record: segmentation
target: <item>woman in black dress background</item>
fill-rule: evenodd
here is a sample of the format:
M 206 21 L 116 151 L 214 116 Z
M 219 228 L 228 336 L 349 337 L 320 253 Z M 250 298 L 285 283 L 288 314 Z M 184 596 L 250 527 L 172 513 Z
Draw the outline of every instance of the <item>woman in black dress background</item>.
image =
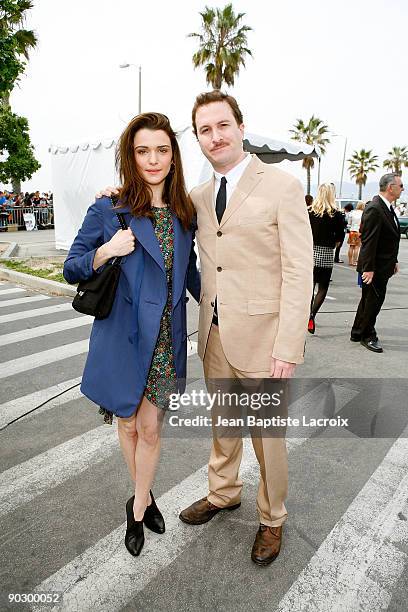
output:
M 314 255 L 314 283 L 310 316 L 308 326 L 308 331 L 313 334 L 315 333 L 315 318 L 326 297 L 333 268 L 334 258 L 334 251 L 337 245 L 343 240 L 344 234 L 344 223 L 342 213 L 338 210 L 335 199 L 335 193 L 333 185 L 329 184 L 323 184 L 319 186 L 318 192 L 316 197 L 308 208 L 309 212 L 309 218 L 313 235 Z M 314 293 L 317 284 L 317 294 Z

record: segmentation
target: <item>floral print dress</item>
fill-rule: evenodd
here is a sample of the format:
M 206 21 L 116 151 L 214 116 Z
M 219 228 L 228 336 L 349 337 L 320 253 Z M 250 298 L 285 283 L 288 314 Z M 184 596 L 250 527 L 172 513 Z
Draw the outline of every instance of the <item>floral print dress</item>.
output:
M 172 311 L 172 277 L 174 246 L 174 234 L 171 211 L 167 208 L 153 207 L 155 233 L 158 240 L 165 264 L 168 292 L 167 301 L 161 318 L 159 334 L 153 355 L 144 394 L 148 400 L 158 407 L 165 410 L 168 408 L 170 393 L 174 392 L 176 375 L 173 356 L 171 315 Z

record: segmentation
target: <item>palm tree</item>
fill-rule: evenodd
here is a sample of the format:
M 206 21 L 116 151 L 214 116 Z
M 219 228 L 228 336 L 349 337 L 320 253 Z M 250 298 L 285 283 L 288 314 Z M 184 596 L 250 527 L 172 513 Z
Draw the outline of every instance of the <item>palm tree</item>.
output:
M 394 147 L 386 154 L 390 157 L 384 161 L 383 166 L 393 172 L 397 173 L 401 175 L 403 167 L 408 167 L 408 151 L 407 147 Z
M 205 7 L 204 11 L 200 13 L 202 20 L 202 33 L 190 33 L 188 37 L 196 37 L 199 41 L 199 49 L 192 57 L 195 69 L 202 65 L 205 67 L 207 84 L 211 85 L 214 89 L 221 89 L 223 81 L 229 86 L 233 86 L 241 65 L 245 67 L 245 55 L 253 56 L 251 50 L 247 48 L 247 32 L 253 29 L 248 26 L 239 24 L 246 13 L 235 14 L 231 3 L 222 9 Z
M 352 157 L 348 160 L 349 164 L 349 171 L 350 175 L 355 181 L 359 188 L 358 200 L 362 200 L 362 188 L 366 185 L 368 173 L 373 172 L 379 167 L 377 163 L 378 158 L 376 155 L 372 155 L 372 151 L 370 150 L 361 149 L 360 151 L 354 151 Z
M 326 136 L 328 132 L 328 126 L 324 124 L 322 120 L 312 115 L 307 124 L 301 119 L 297 119 L 294 129 L 289 130 L 292 139 L 301 142 L 314 146 L 318 145 L 322 155 L 326 152 L 326 147 L 330 141 Z M 308 156 L 303 159 L 302 166 L 307 170 L 307 194 L 310 195 L 311 177 L 311 170 L 314 166 L 314 157 Z
M 29 58 L 29 51 L 35 47 L 38 41 L 34 31 L 24 29 L 25 12 L 33 8 L 33 2 L 30 0 L 4 0 L 0 9 L 0 35 L 3 39 L 8 38 L 14 48 L 17 58 L 23 57 L 28 60 Z M 10 83 L 10 90 L 4 93 L 1 98 L 0 103 L 3 107 L 9 107 L 9 98 L 13 83 Z

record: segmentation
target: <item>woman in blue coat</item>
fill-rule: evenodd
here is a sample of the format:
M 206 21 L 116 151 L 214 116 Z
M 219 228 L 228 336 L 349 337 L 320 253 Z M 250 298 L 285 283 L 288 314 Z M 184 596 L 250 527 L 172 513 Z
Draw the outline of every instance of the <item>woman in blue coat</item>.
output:
M 118 417 L 118 434 L 121 448 L 135 487 L 135 493 L 126 504 L 127 516 L 126 547 L 133 556 L 139 555 L 144 543 L 143 523 L 158 534 L 165 531 L 164 520 L 155 502 L 151 489 L 160 452 L 160 440 L 164 411 L 168 406 L 169 392 L 179 389 L 186 374 L 187 339 L 186 322 L 186 287 L 198 302 L 200 291 L 200 282 L 193 245 L 192 227 L 194 210 L 185 188 L 178 142 L 166 116 L 156 113 L 146 113 L 134 117 L 121 136 L 116 155 L 117 168 L 122 182 L 118 205 L 114 207 L 111 198 L 100 198 L 90 207 L 64 264 L 64 276 L 70 284 L 88 279 L 113 257 L 122 256 L 122 272 L 111 313 L 106 319 L 94 321 L 81 389 L 86 396 Z M 124 213 L 128 228 L 122 231 L 116 212 Z

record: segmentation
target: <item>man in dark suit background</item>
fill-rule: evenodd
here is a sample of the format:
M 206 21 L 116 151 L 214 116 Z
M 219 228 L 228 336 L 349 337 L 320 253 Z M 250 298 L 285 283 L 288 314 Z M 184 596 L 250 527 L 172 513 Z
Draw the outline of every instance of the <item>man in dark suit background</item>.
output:
M 392 204 L 399 198 L 404 188 L 400 174 L 394 173 L 389 173 L 381 177 L 379 185 L 380 191 L 379 195 L 374 197 L 371 204 L 366 208 L 362 216 L 361 247 L 357 268 L 362 276 L 362 294 L 351 332 L 351 341 L 360 341 L 365 348 L 380 354 L 384 350 L 379 343 L 375 328 L 376 319 L 380 311 L 385 298 L 388 279 L 399 271 L 397 262 L 400 236 L 399 224 Z

